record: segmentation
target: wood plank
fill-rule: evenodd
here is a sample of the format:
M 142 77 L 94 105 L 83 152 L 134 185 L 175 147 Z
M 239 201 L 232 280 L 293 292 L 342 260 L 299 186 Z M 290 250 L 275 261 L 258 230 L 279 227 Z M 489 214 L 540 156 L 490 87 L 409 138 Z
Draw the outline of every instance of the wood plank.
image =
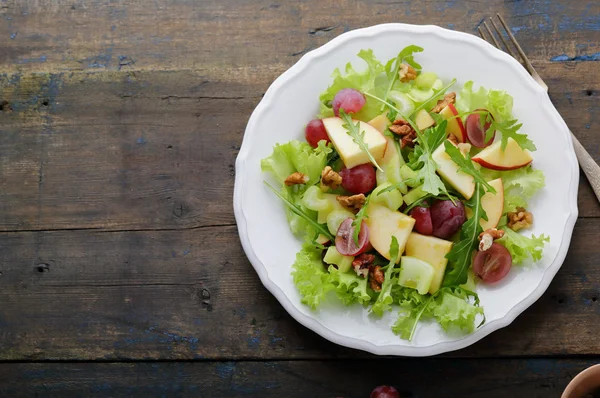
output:
M 79 397 L 84 390 L 87 397 L 195 396 L 200 397 L 235 397 L 244 396 L 277 397 L 332 397 L 359 398 L 368 397 L 373 387 L 384 384 L 397 386 L 403 398 L 418 397 L 520 397 L 533 398 L 558 397 L 572 378 L 580 371 L 596 363 L 598 358 L 584 359 L 479 359 L 473 360 L 423 359 L 316 361 L 249 362 L 119 363 L 44 363 L 0 364 L 0 391 L 4 396 L 17 397 L 46 396 Z M 432 374 L 436 380 L 432 384 Z
M 260 283 L 239 245 L 235 227 L 216 227 L 187 230 L 122 232 L 68 231 L 0 234 L 0 360 L 76 360 L 211 359 L 227 360 L 244 358 L 291 359 L 351 357 L 368 355 L 333 345 L 295 322 Z M 494 333 L 472 347 L 447 355 L 454 357 L 470 357 L 554 355 L 593 355 L 600 352 L 600 343 L 596 333 L 600 310 L 600 267 L 600 247 L 591 243 L 600 233 L 600 226 L 595 219 L 580 219 L 577 224 L 567 260 L 546 293 L 510 326 Z
M 249 96 L 235 97 L 236 83 L 219 81 L 204 85 L 197 72 L 169 72 L 112 73 L 41 74 L 13 75 L 0 79 L 0 93 L 12 110 L 0 113 L 2 166 L 0 170 L 0 231 L 87 228 L 119 230 L 128 229 L 165 229 L 230 224 L 234 222 L 230 201 L 233 189 L 234 163 L 248 116 L 257 103 L 269 80 L 276 77 L 270 71 L 263 75 L 261 86 L 240 89 Z M 596 114 L 600 111 L 596 103 L 597 94 L 589 96 L 580 80 L 570 77 L 555 81 L 551 94 L 558 108 L 581 141 L 599 161 Z M 583 177 L 580 189 L 580 217 L 600 217 L 600 206 Z M 580 63 L 576 70 L 583 73 L 584 80 L 595 81 L 593 63 Z M 550 64 L 543 72 L 552 75 L 562 73 L 565 65 Z M 564 95 L 554 90 L 566 90 Z
M 29 0 L 6 2 L 0 13 L 7 22 L 0 27 L 0 36 L 5 38 L 6 50 L 0 56 L 0 63 L 5 64 L 12 70 L 46 71 L 154 69 L 220 69 L 224 66 L 236 67 L 251 76 L 259 65 L 290 61 L 346 31 L 379 23 L 396 22 L 437 25 L 476 34 L 476 28 L 484 18 L 498 12 L 504 15 L 524 47 L 535 60 L 548 60 L 564 54 L 572 57 L 595 53 L 594 45 L 600 41 L 598 18 L 600 7 L 596 1 L 540 0 L 495 3 L 476 1 L 464 2 L 432 0 L 414 3 L 408 0 L 389 2 L 314 0 L 295 2 L 216 0 L 203 1 L 200 8 L 195 2 L 161 0 L 149 5 L 142 1 L 81 4 L 70 1 Z

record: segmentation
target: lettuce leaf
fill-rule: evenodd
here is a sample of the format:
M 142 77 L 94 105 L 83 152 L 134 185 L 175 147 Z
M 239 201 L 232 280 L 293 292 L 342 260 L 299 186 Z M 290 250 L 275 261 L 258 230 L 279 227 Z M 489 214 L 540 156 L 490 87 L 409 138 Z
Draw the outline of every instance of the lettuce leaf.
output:
M 301 250 L 297 253 L 295 262 L 292 266 L 293 270 L 292 272 L 293 280 L 301 296 L 301 302 L 314 310 L 325 298 L 328 293 L 336 287 L 332 284 L 330 274 L 326 272 L 321 259 L 321 249 L 309 244 L 304 244 Z
M 481 108 L 486 109 L 492 113 L 496 121 L 500 122 L 512 119 L 513 98 L 506 91 L 500 90 L 488 90 L 480 86 L 478 90 L 473 89 L 474 84 L 473 81 L 467 81 L 464 85 L 460 92 L 456 101 L 456 106 L 460 112 L 466 112 Z
M 388 80 L 385 74 L 385 66 L 373 55 L 373 50 L 361 50 L 358 55 L 367 65 L 366 69 L 360 72 L 355 70 L 351 63 L 347 63 L 343 74 L 338 68 L 332 73 L 333 83 L 319 97 L 321 105 L 319 118 L 334 116 L 332 111 L 331 104 L 336 93 L 343 88 L 352 88 L 364 93 L 367 92 L 376 95 L 383 96 L 386 90 Z M 381 114 L 380 103 L 367 97 L 365 105 L 360 112 L 353 115 L 353 118 L 360 120 L 367 121 Z
M 447 331 L 452 328 L 458 328 L 467 333 L 472 333 L 475 328 L 475 323 L 477 315 L 484 315 L 483 308 L 476 304 L 471 304 L 468 295 L 461 289 L 455 289 L 454 292 L 446 290 L 436 298 L 431 312 L 443 329 Z
M 485 322 L 483 309 L 479 304 L 478 298 L 476 294 L 460 288 L 451 288 L 447 287 L 439 290 L 433 295 L 429 295 L 425 296 L 403 293 L 406 298 L 402 300 L 402 309 L 396 322 L 392 327 L 392 331 L 403 339 L 411 340 L 414 334 L 417 325 L 420 320 L 434 317 L 444 330 L 448 330 L 452 328 L 458 328 L 465 332 L 470 333 L 475 329 L 475 324 L 478 315 L 482 315 Z M 474 297 L 474 302 L 471 302 L 470 297 Z
M 356 302 L 365 305 L 371 301 L 371 297 L 368 292 L 368 278 L 358 276 L 354 271 L 342 272 L 330 265 L 329 270 L 330 278 L 335 288 L 335 292 L 339 299 L 346 305 L 350 305 Z
M 312 148 L 308 143 L 295 140 L 282 144 L 276 144 L 271 155 L 261 160 L 261 168 L 263 172 L 269 172 L 282 184 L 281 194 L 286 199 L 299 207 L 316 222 L 317 213 L 306 208 L 301 202 L 302 195 L 308 186 L 318 183 L 321 172 L 327 163 L 328 155 L 333 151 L 331 147 L 325 144 L 325 140 L 320 142 L 317 148 Z M 286 207 L 285 212 L 291 230 L 293 234 L 303 239 L 313 239 L 316 233 L 315 227 L 304 219 L 293 212 L 290 208 Z M 286 187 L 283 183 L 288 176 L 297 171 L 309 176 L 308 184 Z
M 498 178 L 502 178 L 504 189 L 504 208 L 503 213 L 515 211 L 517 207 L 528 208 L 528 200 L 532 198 L 537 192 L 545 186 L 545 177 L 542 171 L 537 169 L 533 169 L 530 165 L 515 170 L 507 171 L 495 171 L 483 168 L 480 169 L 483 176 L 489 181 Z
M 319 180 L 322 169 L 327 165 L 327 155 L 333 151 L 331 147 L 325 144 L 322 140 L 317 148 L 313 148 L 307 143 L 296 140 L 292 140 L 284 144 L 276 144 L 271 155 L 261 161 L 261 168 L 263 172 L 271 172 L 281 183 L 291 174 L 296 171 L 303 173 L 309 177 L 308 185 L 315 185 Z
M 549 237 L 543 234 L 537 237 L 532 234 L 530 238 L 527 237 L 505 226 L 500 228 L 505 232 L 504 236 L 496 241 L 508 249 L 512 257 L 513 264 L 519 264 L 531 258 L 535 262 L 540 261 L 543 255 L 543 250 L 544 244 L 550 240 Z

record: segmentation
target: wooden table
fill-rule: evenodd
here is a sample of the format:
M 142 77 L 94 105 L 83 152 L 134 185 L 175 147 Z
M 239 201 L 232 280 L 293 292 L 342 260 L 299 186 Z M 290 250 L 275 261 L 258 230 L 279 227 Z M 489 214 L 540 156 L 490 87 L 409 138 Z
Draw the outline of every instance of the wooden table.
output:
M 567 260 L 546 293 L 510 326 L 463 350 L 429 359 L 381 358 L 333 345 L 295 322 L 260 283 L 240 246 L 232 209 L 234 165 L 248 117 L 271 82 L 307 52 L 348 30 L 385 22 L 427 23 L 472 33 L 485 17 L 500 11 L 549 86 L 551 99 L 574 133 L 597 161 L 600 157 L 600 55 L 600 4 L 597 0 L 459 1 L 307 1 L 239 0 L 165 1 L 1 0 L 0 15 L 0 396 L 156 396 L 367 397 L 374 385 L 394 384 L 409 397 L 557 397 L 575 373 L 600 360 L 600 243 L 600 206 L 583 176 L 579 188 L 579 214 Z

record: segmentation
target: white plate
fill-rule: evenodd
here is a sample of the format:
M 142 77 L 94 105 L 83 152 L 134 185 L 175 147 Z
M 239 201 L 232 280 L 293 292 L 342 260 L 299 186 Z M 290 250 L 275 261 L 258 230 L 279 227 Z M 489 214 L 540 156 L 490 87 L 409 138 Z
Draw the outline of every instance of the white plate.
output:
M 578 166 L 567 127 L 546 94 L 514 59 L 474 36 L 437 27 L 399 24 L 385 24 L 346 33 L 304 56 L 272 84 L 250 118 L 236 163 L 234 202 L 235 215 L 243 248 L 264 285 L 297 321 L 329 340 L 338 344 L 382 355 L 429 356 L 469 346 L 495 330 L 506 326 L 541 296 L 564 261 L 577 215 Z M 470 80 L 487 88 L 506 89 L 514 98 L 514 113 L 523 124 L 523 131 L 532 138 L 538 149 L 534 154 L 534 167 L 543 170 L 546 176 L 546 186 L 531 203 L 535 218 L 534 234 L 544 233 L 550 236 L 550 243 L 545 247 L 542 261 L 524 268 L 516 267 L 500 285 L 489 288 L 479 284 L 478 290 L 487 318 L 486 324 L 470 335 L 448 335 L 434 322 L 420 324 L 412 342 L 403 341 L 389 329 L 396 316 L 393 312 L 380 319 L 369 316 L 361 306 L 346 307 L 332 300 L 314 312 L 301 303 L 290 273 L 295 256 L 302 244 L 289 231 L 282 204 L 262 183 L 267 177 L 260 171 L 260 160 L 270 154 L 275 144 L 302 138 L 304 125 L 318 113 L 318 96 L 331 82 L 331 73 L 336 67 L 343 68 L 348 61 L 358 68 L 364 62 L 355 55 L 362 49 L 372 48 L 378 58 L 384 62 L 397 55 L 398 51 L 409 44 L 416 44 L 426 49 L 416 57 L 425 70 L 435 71 L 445 82 L 457 77 L 459 86 Z

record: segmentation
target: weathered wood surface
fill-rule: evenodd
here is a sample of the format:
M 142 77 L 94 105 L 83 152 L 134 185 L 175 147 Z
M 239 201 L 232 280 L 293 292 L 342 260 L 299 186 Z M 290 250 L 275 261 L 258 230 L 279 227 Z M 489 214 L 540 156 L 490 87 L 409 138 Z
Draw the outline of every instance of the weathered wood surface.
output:
M 293 358 L 297 359 L 362 356 L 357 352 L 328 343 L 294 321 L 262 286 L 239 246 L 235 227 L 209 227 L 191 230 L 122 232 L 75 231 L 9 233 L 0 235 L 2 274 L 0 278 L 0 360 L 77 359 L 95 360 L 140 359 L 230 359 Z M 589 237 L 600 236 L 597 219 L 582 219 L 578 222 L 568 257 L 546 294 L 510 326 L 493 334 L 468 349 L 448 354 L 452 356 L 591 355 L 600 353 L 597 325 L 600 318 L 600 246 L 589 244 Z
M 248 362 L 144 363 L 68 363 L 0 365 L 0 394 L 7 397 L 58 396 L 62 398 L 75 397 L 130 397 L 134 396 L 195 397 L 237 397 L 241 396 L 262 397 L 366 398 L 375 386 L 382 384 L 395 385 L 405 398 L 473 398 L 477 397 L 498 398 L 512 397 L 521 398 L 539 398 L 558 397 L 574 375 L 595 362 L 589 359 L 527 359 L 523 360 L 473 359 L 463 361 L 427 359 L 409 359 L 389 360 L 377 360 Z
M 500 11 L 549 86 L 554 105 L 593 157 L 600 162 L 599 108 L 600 4 L 596 1 L 401 1 L 389 2 L 314 0 L 291 2 L 225 0 L 132 2 L 0 0 L 0 361 L 199 360 L 185 363 L 61 363 L 0 365 L 0 396 L 77 396 L 83 389 L 90 396 L 171 395 L 230 396 L 365 396 L 374 385 L 384 382 L 405 386 L 409 396 L 558 396 L 570 378 L 595 359 L 476 359 L 495 357 L 600 355 L 600 342 L 596 333 L 600 312 L 600 249 L 596 243 L 600 232 L 600 206 L 583 176 L 579 190 L 579 217 L 566 263 L 542 298 L 510 325 L 469 348 L 445 356 L 464 359 L 374 361 L 369 355 L 333 345 L 296 323 L 260 283 L 239 245 L 232 210 L 234 163 L 248 117 L 271 82 L 307 52 L 348 30 L 385 22 L 428 23 L 472 33 L 484 17 Z M 211 362 L 247 359 L 274 360 L 278 362 Z

